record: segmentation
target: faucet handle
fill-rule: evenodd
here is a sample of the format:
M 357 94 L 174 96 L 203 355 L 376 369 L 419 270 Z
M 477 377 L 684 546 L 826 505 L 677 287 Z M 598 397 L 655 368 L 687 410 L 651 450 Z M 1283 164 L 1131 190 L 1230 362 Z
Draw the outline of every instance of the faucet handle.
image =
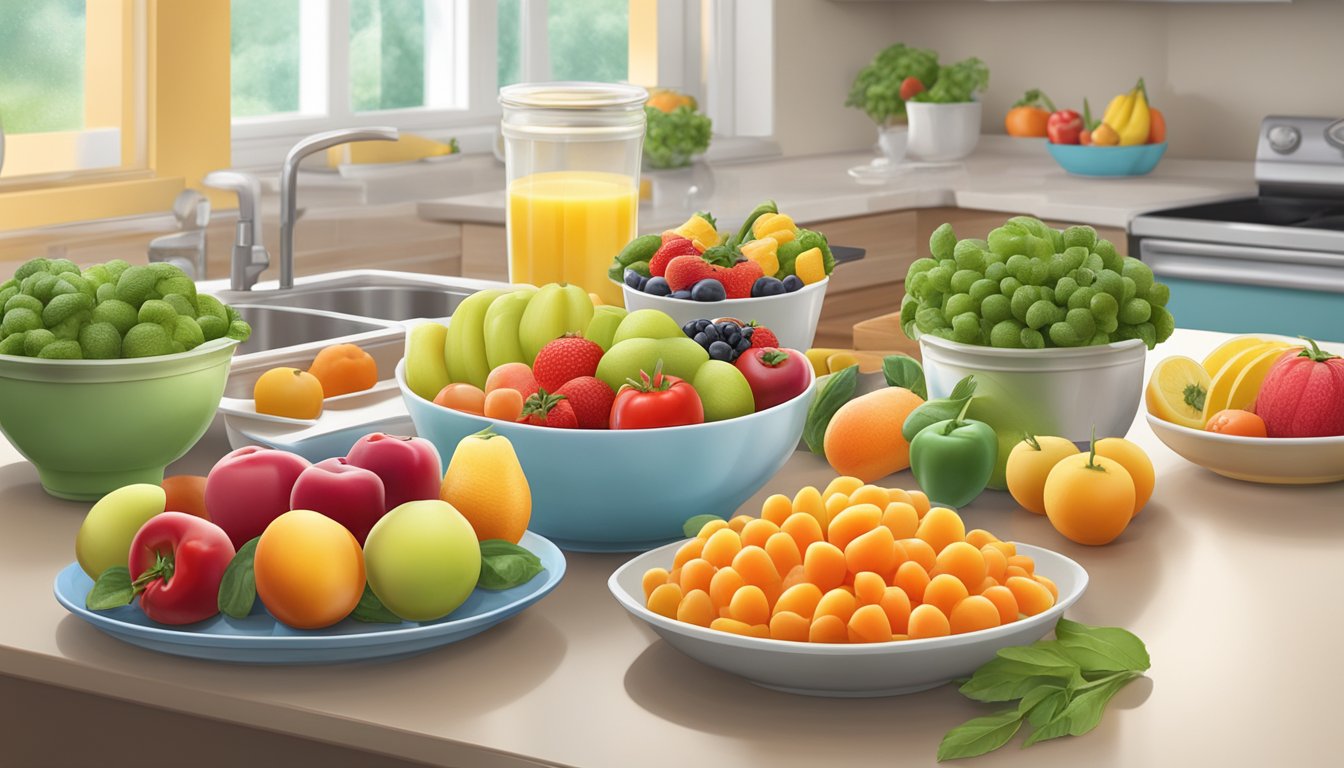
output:
M 238 200 L 238 217 L 240 224 L 247 223 L 251 232 L 251 243 L 263 243 L 261 218 L 257 214 L 258 203 L 261 196 L 261 185 L 259 179 L 251 174 L 229 170 L 219 170 L 207 174 L 202 181 L 205 185 L 213 188 L 235 192 Z

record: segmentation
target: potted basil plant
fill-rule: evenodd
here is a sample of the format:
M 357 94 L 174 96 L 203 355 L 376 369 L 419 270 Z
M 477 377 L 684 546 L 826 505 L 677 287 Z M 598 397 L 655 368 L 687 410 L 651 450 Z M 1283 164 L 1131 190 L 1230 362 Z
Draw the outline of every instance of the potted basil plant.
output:
M 981 123 L 981 104 L 976 97 L 988 87 L 989 69 L 980 59 L 972 57 L 956 63 L 939 67 L 936 80 L 925 90 L 913 96 L 907 106 L 910 129 L 908 154 L 917 159 L 932 162 L 945 162 L 959 160 L 971 154 L 978 142 Z
M 863 110 L 876 124 L 878 133 L 878 145 L 886 162 L 891 165 L 899 164 L 907 151 L 907 102 L 916 93 L 935 79 L 938 73 L 937 54 L 933 50 L 913 48 L 898 42 L 879 52 L 872 61 L 857 74 L 850 89 L 845 105 Z

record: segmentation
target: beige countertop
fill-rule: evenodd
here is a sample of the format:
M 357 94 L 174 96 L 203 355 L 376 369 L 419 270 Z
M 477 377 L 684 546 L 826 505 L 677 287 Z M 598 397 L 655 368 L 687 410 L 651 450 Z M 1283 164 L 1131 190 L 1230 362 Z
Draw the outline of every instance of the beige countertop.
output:
M 1041 141 L 984 135 L 976 152 L 961 163 L 915 167 L 883 184 L 862 184 L 849 176 L 846 169 L 873 159 L 873 153 L 850 153 L 761 160 L 645 175 L 654 180 L 654 199 L 640 207 L 640 230 L 651 231 L 680 224 L 693 209 L 710 210 L 727 223 L 738 221 L 763 199 L 776 199 L 781 210 L 816 221 L 909 209 L 945 206 L 1033 215 L 1041 218 L 1124 228 L 1135 215 L 1146 211 L 1255 194 L 1251 163 L 1164 159 L 1152 174 L 1139 178 L 1093 179 L 1067 175 L 1046 153 Z M 506 202 L 501 168 L 497 188 L 419 202 L 418 215 L 427 220 L 504 224 Z
M 986 709 L 964 699 L 950 686 L 902 697 L 874 700 L 811 699 L 762 689 L 684 658 L 624 612 L 608 594 L 605 581 L 625 555 L 570 555 L 565 580 L 552 595 L 505 624 L 463 642 L 400 661 L 311 667 L 251 667 L 176 658 L 122 644 L 67 614 L 51 596 L 52 579 L 72 559 L 73 537 L 88 505 L 51 499 L 42 492 L 33 469 L 0 440 L 0 574 L 8 599 L 0 630 L 0 673 L 114 698 L 134 700 L 185 713 L 443 765 L 477 766 L 562 765 L 601 768 L 700 766 L 930 765 L 943 732 Z M 1156 495 L 1142 515 L 1115 544 L 1098 549 L 1073 545 L 1001 493 L 985 493 L 964 512 L 970 524 L 1012 539 L 1053 548 L 1079 561 L 1091 574 L 1090 588 L 1069 616 L 1082 622 L 1129 627 L 1147 642 L 1154 663 L 1149 675 L 1121 691 L 1095 732 L 1019 750 L 1015 744 L 972 763 L 985 766 L 1324 765 L 1337 758 L 1336 733 L 1344 671 L 1339 661 L 1344 608 L 1337 592 L 1344 548 L 1344 485 L 1272 488 L 1226 480 L 1185 462 L 1159 443 L 1140 417 L 1130 433 L 1151 455 L 1157 471 Z M 824 484 L 833 476 L 822 459 L 799 452 L 743 510 L 755 515 L 765 494 Z M 1148 360 L 1174 354 L 1202 357 L 1223 335 L 1180 330 Z M 228 447 L 216 431 L 172 470 L 203 473 Z M 910 488 L 906 471 L 885 481 Z

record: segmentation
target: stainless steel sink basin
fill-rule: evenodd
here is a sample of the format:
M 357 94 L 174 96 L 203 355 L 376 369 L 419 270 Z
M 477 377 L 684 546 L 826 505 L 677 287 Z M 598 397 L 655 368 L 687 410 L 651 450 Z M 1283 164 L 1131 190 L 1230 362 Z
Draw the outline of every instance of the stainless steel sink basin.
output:
M 236 355 L 241 356 L 282 348 L 327 341 L 343 337 L 387 331 L 396 328 L 391 324 L 353 317 L 286 307 L 237 304 L 234 307 L 252 327 L 252 333 L 248 340 L 239 346 Z
M 471 291 L 424 287 L 374 285 L 312 288 L 307 290 L 300 288 L 288 291 L 260 292 L 248 298 L 249 303 L 313 309 L 392 321 L 401 321 L 419 318 L 438 318 L 450 316 L 463 299 L 470 295 Z

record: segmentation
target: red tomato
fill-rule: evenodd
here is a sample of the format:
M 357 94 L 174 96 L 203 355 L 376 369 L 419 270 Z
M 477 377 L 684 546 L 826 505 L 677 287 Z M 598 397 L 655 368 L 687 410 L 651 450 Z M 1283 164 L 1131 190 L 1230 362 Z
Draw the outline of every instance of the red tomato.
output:
M 142 526 L 133 539 L 129 551 L 128 568 L 140 598 L 140 606 L 147 617 L 162 624 L 183 625 L 205 620 L 218 613 L 218 593 L 224 572 L 236 553 L 225 531 L 210 521 L 177 511 L 167 511 L 153 517 Z
M 702 402 L 698 394 L 691 384 L 679 378 L 661 373 L 660 367 L 652 377 L 641 371 L 641 382 L 637 385 L 629 384 L 623 385 L 616 395 L 611 412 L 610 429 L 641 429 L 680 426 L 703 423 L 704 415 Z
M 807 389 L 812 377 L 812 370 L 804 355 L 796 350 L 762 347 L 750 349 L 738 358 L 736 365 L 746 379 L 753 393 L 756 412 L 761 411 L 792 399 Z
M 1235 409 L 1229 409 L 1220 411 L 1211 417 L 1204 427 L 1206 431 L 1223 434 L 1250 437 L 1267 437 L 1267 430 L 1264 420 L 1259 416 L 1248 411 Z

